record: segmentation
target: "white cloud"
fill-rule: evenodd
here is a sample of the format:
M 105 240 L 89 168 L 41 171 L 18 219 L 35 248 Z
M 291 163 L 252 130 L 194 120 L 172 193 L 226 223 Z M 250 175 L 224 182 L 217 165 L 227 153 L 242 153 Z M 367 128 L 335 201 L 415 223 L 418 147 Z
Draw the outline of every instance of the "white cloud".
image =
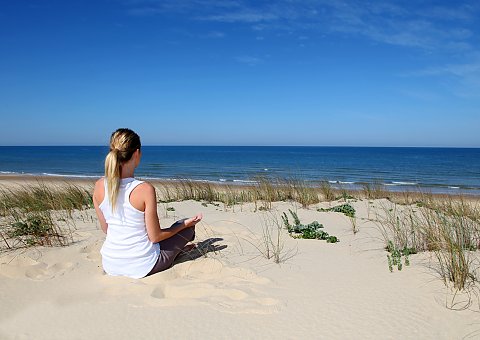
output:
M 352 0 L 281 0 L 273 2 L 256 2 L 252 4 L 242 0 L 133 0 L 129 0 L 130 12 L 137 15 L 152 15 L 168 13 L 182 13 L 194 20 L 250 25 L 253 30 L 262 31 L 269 30 L 308 31 L 308 35 L 340 32 L 344 34 L 358 35 L 382 43 L 415 48 L 448 50 L 457 48 L 472 49 L 472 43 L 469 39 L 474 35 L 469 27 L 479 16 L 480 6 L 470 2 L 454 3 L 450 6 L 435 6 L 417 2 L 392 1 L 387 3 L 373 2 L 360 2 Z
M 402 76 L 413 77 L 438 77 L 450 79 L 449 85 L 449 89 L 451 93 L 459 97 L 478 98 L 480 97 L 480 56 L 477 52 L 470 56 L 471 62 L 453 64 L 449 64 L 427 68 L 422 70 L 406 73 Z

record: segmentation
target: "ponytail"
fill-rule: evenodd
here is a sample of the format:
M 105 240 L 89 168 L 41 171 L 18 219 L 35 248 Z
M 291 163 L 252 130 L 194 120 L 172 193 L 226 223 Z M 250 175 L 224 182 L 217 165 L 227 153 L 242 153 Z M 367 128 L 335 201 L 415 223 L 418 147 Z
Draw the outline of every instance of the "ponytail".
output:
M 125 128 L 121 128 L 112 133 L 110 140 L 110 151 L 107 155 L 105 161 L 105 179 L 107 182 L 108 197 L 112 208 L 112 212 L 114 212 L 117 201 L 117 197 L 119 192 L 122 164 L 130 160 L 136 150 L 140 150 L 141 146 L 140 138 L 134 131 Z
M 111 204 L 112 212 L 114 211 L 116 205 L 117 199 L 120 183 L 121 169 L 121 165 L 118 158 L 118 150 L 114 149 L 107 154 L 105 161 L 105 177 L 107 181 L 107 185 L 109 200 Z

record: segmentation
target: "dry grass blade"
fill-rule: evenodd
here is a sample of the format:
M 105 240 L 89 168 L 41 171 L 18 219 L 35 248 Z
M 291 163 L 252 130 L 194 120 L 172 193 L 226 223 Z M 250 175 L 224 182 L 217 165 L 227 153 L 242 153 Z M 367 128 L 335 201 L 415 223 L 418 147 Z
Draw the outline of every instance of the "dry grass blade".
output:
M 324 200 L 328 201 L 332 201 L 335 200 L 335 194 L 333 189 L 331 185 L 328 181 L 322 181 L 320 184 L 320 191 L 323 196 Z
M 4 189 L 0 191 L 0 206 L 2 219 L 0 226 L 1 239 L 4 245 L 3 249 L 10 250 L 15 248 L 35 245 L 50 246 L 66 246 L 72 241 L 70 230 L 73 223 L 72 212 L 76 210 L 80 210 L 93 207 L 92 197 L 89 191 L 81 187 L 70 184 L 59 186 L 48 185 L 39 181 L 35 186 L 22 186 L 16 189 Z
M 480 247 L 480 226 L 479 211 L 476 205 L 466 204 L 464 200 L 455 200 L 451 199 L 439 201 L 432 200 L 430 196 L 424 201 L 416 205 L 402 206 L 392 203 L 382 207 L 382 216 L 377 216 L 377 224 L 387 246 L 390 241 L 394 249 L 407 250 L 410 254 L 422 251 L 431 251 L 435 254 L 436 262 L 435 269 L 446 285 L 452 283 L 455 290 L 465 290 L 477 281 L 477 271 L 479 260 L 477 251 Z

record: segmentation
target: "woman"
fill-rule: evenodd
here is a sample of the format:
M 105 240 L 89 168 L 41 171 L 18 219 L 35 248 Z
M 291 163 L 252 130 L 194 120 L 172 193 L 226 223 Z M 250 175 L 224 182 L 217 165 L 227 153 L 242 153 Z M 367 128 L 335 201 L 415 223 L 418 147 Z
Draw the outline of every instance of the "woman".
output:
M 102 229 L 107 235 L 101 250 L 103 268 L 107 274 L 141 278 L 169 268 L 172 264 L 175 258 L 189 242 L 193 240 L 195 235 L 195 226 L 202 218 L 201 214 L 177 222 L 167 229 L 161 229 L 157 213 L 157 204 L 155 190 L 152 184 L 134 179 L 134 172 L 140 163 L 141 155 L 141 144 L 139 136 L 130 129 L 118 129 L 110 137 L 110 150 L 105 160 L 105 177 L 96 181 L 93 197 L 94 206 Z

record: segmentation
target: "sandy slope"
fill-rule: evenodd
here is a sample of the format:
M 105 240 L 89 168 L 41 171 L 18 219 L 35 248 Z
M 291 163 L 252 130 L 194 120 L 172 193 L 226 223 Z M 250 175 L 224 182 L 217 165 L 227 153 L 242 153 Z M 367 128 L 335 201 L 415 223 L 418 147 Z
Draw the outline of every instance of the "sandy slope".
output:
M 453 311 L 445 307 L 448 290 L 428 266 L 430 260 L 426 254 L 412 256 L 412 265 L 399 272 L 389 273 L 385 253 L 374 224 L 363 219 L 377 211 L 384 201 L 375 201 L 367 210 L 368 200 L 353 203 L 358 215 L 359 232 L 353 236 L 350 220 L 340 213 L 318 212 L 313 208 L 306 210 L 292 203 L 276 203 L 272 212 L 254 212 L 253 203 L 225 210 L 224 205 L 203 207 L 199 202 L 188 201 L 168 204 L 176 209 L 167 216 L 166 205 L 158 204 L 162 225 L 167 226 L 176 219 L 202 211 L 206 217 L 197 230 L 197 242 L 206 254 L 190 253 L 185 255 L 169 270 L 141 280 L 106 276 L 102 271 L 99 251 L 104 238 L 92 210 L 76 214 L 75 244 L 64 248 L 36 248 L 2 255 L 0 259 L 0 339 L 97 339 L 216 338 L 225 339 L 264 338 L 387 339 L 458 339 L 480 329 L 479 314 L 471 310 Z M 325 226 L 326 231 L 340 238 L 341 243 L 333 244 L 315 240 L 296 240 L 283 233 L 280 240 L 284 245 L 283 254 L 293 256 L 279 266 L 261 255 L 263 230 L 270 227 L 278 214 L 289 209 L 297 210 L 302 222 L 317 220 Z

